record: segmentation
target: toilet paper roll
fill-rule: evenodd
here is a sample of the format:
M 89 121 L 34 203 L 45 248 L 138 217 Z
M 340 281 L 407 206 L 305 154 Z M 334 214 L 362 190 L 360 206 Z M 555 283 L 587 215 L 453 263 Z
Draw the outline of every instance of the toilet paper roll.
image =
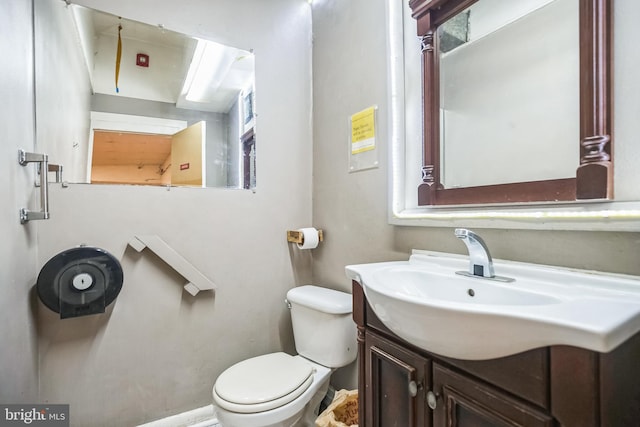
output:
M 303 236 L 303 244 L 298 243 L 297 246 L 301 249 L 313 249 L 317 247 L 319 242 L 319 238 L 318 229 L 312 227 L 299 229 L 298 230 Z

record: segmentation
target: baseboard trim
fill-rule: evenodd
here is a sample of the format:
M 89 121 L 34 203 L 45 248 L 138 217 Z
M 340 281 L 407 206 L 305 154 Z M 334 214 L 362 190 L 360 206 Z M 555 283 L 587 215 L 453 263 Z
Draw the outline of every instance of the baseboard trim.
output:
M 140 427 L 219 427 L 213 408 L 213 405 L 208 405 L 203 407 L 195 409 L 147 423 L 137 426 Z

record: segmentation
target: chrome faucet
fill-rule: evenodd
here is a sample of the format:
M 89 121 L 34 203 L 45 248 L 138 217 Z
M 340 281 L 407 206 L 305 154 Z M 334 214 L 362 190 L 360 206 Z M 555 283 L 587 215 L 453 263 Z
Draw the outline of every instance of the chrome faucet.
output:
M 487 246 L 482 238 L 473 232 L 467 229 L 460 229 L 455 229 L 455 236 L 463 241 L 468 248 L 470 261 L 468 271 L 457 271 L 456 273 L 466 276 L 496 280 L 502 282 L 512 282 L 516 279 L 500 276 L 496 276 L 494 272 L 493 261 Z
M 478 276 L 487 278 L 491 278 L 495 277 L 492 258 L 487 246 L 481 237 L 467 229 L 459 229 L 455 229 L 455 236 L 463 241 L 467 247 L 469 254 L 470 261 L 468 274 L 474 276 Z

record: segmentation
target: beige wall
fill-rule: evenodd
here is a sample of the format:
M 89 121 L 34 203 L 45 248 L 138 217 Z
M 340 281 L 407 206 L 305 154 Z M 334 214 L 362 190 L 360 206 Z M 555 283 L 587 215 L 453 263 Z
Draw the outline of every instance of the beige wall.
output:
M 1 289 L 0 306 L 0 403 L 36 402 L 38 386 L 37 365 L 37 346 L 33 316 L 33 306 L 30 292 L 37 275 L 36 264 L 37 251 L 36 246 L 37 228 L 34 224 L 20 225 L 18 211 L 23 207 L 36 208 L 30 202 L 33 198 L 34 165 L 23 167 L 17 163 L 17 154 L 19 147 L 29 151 L 34 151 L 32 66 L 31 4 L 27 1 L 0 2 L 0 51 L 3 55 L 0 84 L 0 158 L 2 162 L 0 169 L 0 233 L 2 237 L 0 241 L 0 285 Z
M 314 178 L 313 211 L 314 223 L 326 230 L 326 242 L 314 254 L 314 281 L 345 290 L 350 289 L 350 284 L 344 273 L 344 266 L 349 264 L 401 259 L 406 259 L 414 248 L 466 254 L 465 247 L 453 236 L 453 228 L 398 227 L 387 224 L 388 148 L 388 114 L 385 9 L 385 0 L 324 0 L 314 2 L 313 21 L 314 43 L 313 61 L 314 117 Z M 485 239 L 495 258 L 633 274 L 640 274 L 640 235 L 635 233 L 534 231 L 482 229 L 480 233 Z M 631 99 L 631 93 L 638 93 L 637 68 L 640 57 L 636 48 L 620 50 L 637 38 L 638 32 L 631 16 L 638 16 L 638 6 L 627 2 L 615 2 L 616 82 L 616 133 L 619 143 L 636 143 L 632 130 L 638 131 L 637 119 L 638 102 Z M 374 104 L 378 104 L 380 168 L 348 174 L 348 119 L 350 115 Z M 336 380 L 354 384 L 354 372 Z
M 271 351 L 293 351 L 289 314 L 284 303 L 286 291 L 295 285 L 311 282 L 311 255 L 295 251 L 287 244 L 285 230 L 311 225 L 311 21 L 309 4 L 298 0 L 192 1 L 188 4 L 172 1 L 86 0 L 83 4 L 183 32 L 254 50 L 256 57 L 257 167 L 257 192 L 236 190 L 93 185 L 50 186 L 51 219 L 39 225 L 39 267 L 58 252 L 84 243 L 106 249 L 122 261 L 125 279 L 121 294 L 104 315 L 61 320 L 39 302 L 37 306 L 40 365 L 40 401 L 70 403 L 72 424 L 85 427 L 96 426 L 133 425 L 210 404 L 213 381 L 220 372 L 239 360 Z M 182 290 L 185 281 L 148 250 L 138 253 L 125 245 L 136 234 L 157 234 L 218 285 L 218 290 L 193 297 Z
M 90 103 L 92 91 L 86 64 L 74 26 L 72 10 L 63 2 L 53 2 L 49 0 L 34 0 L 34 24 L 35 78 L 37 130 L 38 141 L 35 141 L 39 151 L 48 153 L 51 163 L 64 165 L 64 178 L 71 182 L 86 182 L 88 143 L 87 138 L 90 128 Z
M 0 196 L 6 203 L 1 215 L 2 230 L 0 284 L 5 287 L 0 303 L 0 402 L 41 402 L 71 403 L 73 426 L 131 425 L 208 404 L 213 378 L 233 362 L 256 354 L 283 349 L 293 352 L 288 312 L 282 302 L 288 288 L 311 281 L 311 255 L 293 250 L 283 239 L 285 229 L 313 224 L 326 230 L 326 240 L 313 254 L 313 282 L 333 288 L 351 290 L 343 271 L 346 264 L 407 258 L 412 248 L 464 253 L 451 228 L 398 227 L 387 225 L 387 146 L 388 122 L 385 5 L 384 0 L 317 0 L 314 5 L 313 100 L 313 133 L 311 129 L 311 23 L 307 2 L 295 0 L 221 0 L 214 3 L 194 0 L 188 8 L 177 2 L 150 0 L 82 0 L 83 4 L 104 7 L 106 11 L 204 36 L 216 34 L 219 41 L 255 50 L 257 58 L 258 192 L 215 190 L 73 185 L 67 189 L 51 186 L 52 220 L 20 226 L 16 213 L 21 206 L 33 202 L 32 170 L 18 166 L 14 156 L 18 147 L 33 148 L 30 7 L 22 0 L 2 2 L 0 47 L 12 60 L 2 64 L 3 125 L 0 129 L 0 149 L 6 166 L 0 169 Z M 57 252 L 83 243 L 105 248 L 122 261 L 126 280 L 121 294 L 105 315 L 61 320 L 28 294 L 40 267 Z M 554 232 L 486 229 L 481 231 L 496 258 L 640 274 L 638 233 L 584 232 Z M 133 252 L 125 243 L 135 234 L 158 234 L 218 285 L 218 292 L 191 297 L 182 290 L 183 280 L 153 254 Z M 348 116 L 372 104 L 378 104 L 380 168 L 351 174 L 347 172 Z M 633 5 L 616 1 L 617 38 L 634 40 Z M 631 82 L 637 57 L 622 61 L 623 53 L 616 50 L 616 73 Z M 351 368 L 336 375 L 336 386 L 355 387 L 355 370 Z M 622 103 L 616 109 L 617 121 L 632 121 L 638 112 Z M 616 87 L 616 99 L 629 99 L 637 86 Z M 38 321 L 40 395 L 34 325 Z M 616 134 L 631 137 L 629 125 Z

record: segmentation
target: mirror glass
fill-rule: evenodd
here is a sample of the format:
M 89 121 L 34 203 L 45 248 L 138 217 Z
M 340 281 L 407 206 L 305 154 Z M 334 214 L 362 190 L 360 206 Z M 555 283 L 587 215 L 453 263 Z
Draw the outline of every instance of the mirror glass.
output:
M 202 187 L 255 188 L 255 60 L 252 52 L 168 30 L 161 25 L 149 25 L 56 0 L 34 0 L 36 104 L 37 150 L 48 154 L 50 162 L 63 164 L 63 180 L 74 183 L 111 183 L 149 185 L 178 185 Z
M 577 145 L 580 138 L 580 110 L 579 6 L 576 0 L 481 0 L 439 26 L 437 32 L 440 102 L 440 179 L 445 188 L 455 188 L 575 177 L 580 155 Z M 536 163 L 533 158 L 545 160 Z

